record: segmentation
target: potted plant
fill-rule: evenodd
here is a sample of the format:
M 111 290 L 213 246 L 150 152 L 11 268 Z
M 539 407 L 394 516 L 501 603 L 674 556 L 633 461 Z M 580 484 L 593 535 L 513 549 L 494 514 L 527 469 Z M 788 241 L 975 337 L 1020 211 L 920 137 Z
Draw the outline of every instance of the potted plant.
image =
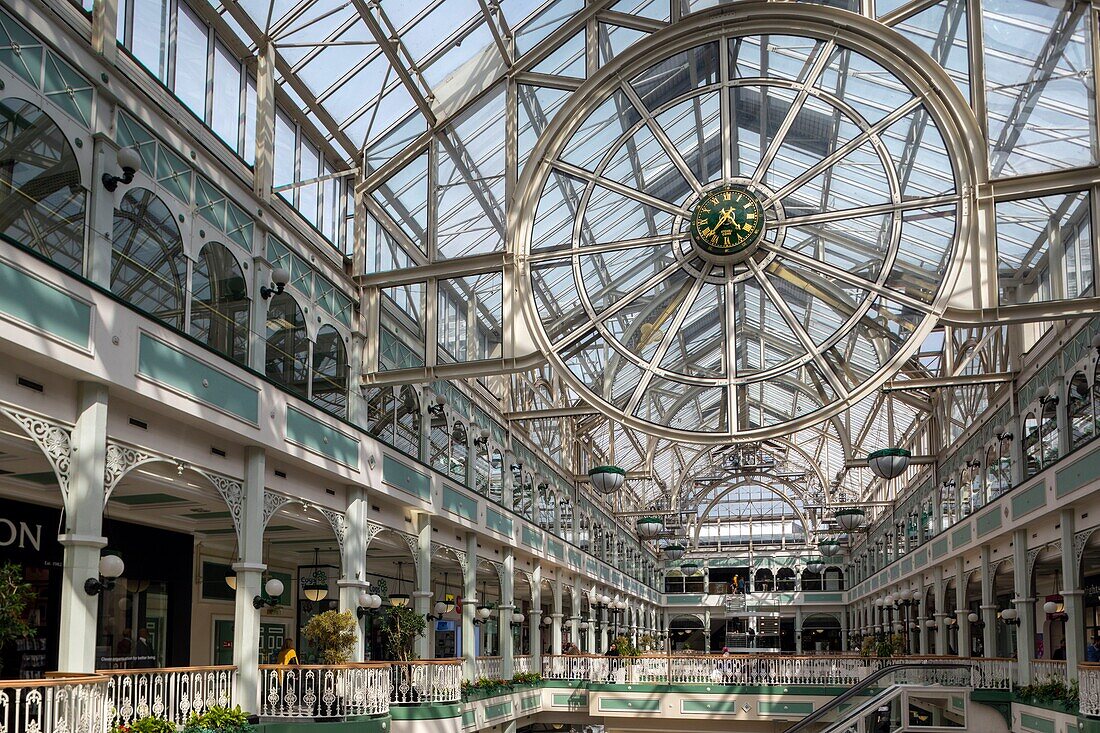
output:
M 203 713 L 192 713 L 189 717 L 182 733 L 246 733 L 252 730 L 247 713 L 243 712 L 239 706 L 232 708 L 221 706 L 213 706 Z
M 26 618 L 27 609 L 35 597 L 35 593 L 31 585 L 23 580 L 22 566 L 14 563 L 6 563 L 0 566 L 0 648 L 13 641 L 35 635 L 35 630 L 28 622 Z
M 328 611 L 319 614 L 310 619 L 303 630 L 304 636 L 317 651 L 320 663 L 327 665 L 347 664 L 351 659 L 356 641 L 356 619 L 350 611 L 339 612 L 335 611 Z
M 152 716 L 147 716 L 135 720 L 129 724 L 120 724 L 113 726 L 108 733 L 175 733 L 176 729 L 175 725 L 169 721 Z
M 391 660 L 407 662 L 415 659 L 414 641 L 426 632 L 426 622 L 424 617 L 408 606 L 395 606 L 388 609 L 385 613 L 382 620 L 382 629 L 385 647 L 384 653 Z

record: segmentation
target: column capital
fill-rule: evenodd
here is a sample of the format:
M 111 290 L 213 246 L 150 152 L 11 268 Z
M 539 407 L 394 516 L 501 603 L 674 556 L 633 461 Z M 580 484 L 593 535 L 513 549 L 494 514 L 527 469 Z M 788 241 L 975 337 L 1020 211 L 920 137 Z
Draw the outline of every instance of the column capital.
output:
M 431 598 L 434 594 L 430 591 L 418 591 L 420 590 L 411 592 L 411 598 Z
M 565 616 L 561 613 L 551 613 L 550 616 L 553 619 L 561 619 Z
M 58 542 L 64 546 L 81 546 L 99 548 L 103 548 L 107 546 L 108 542 L 107 537 L 96 535 L 66 534 L 58 534 Z
M 243 563 L 240 562 L 232 564 L 231 568 L 236 572 L 263 572 L 267 569 L 267 565 L 262 563 Z
M 529 616 L 540 616 L 543 614 L 542 613 L 541 609 L 531 609 L 528 613 Z
M 352 588 L 357 588 L 365 590 L 371 587 L 370 583 L 364 580 L 354 579 L 340 579 L 336 581 L 336 585 L 341 588 L 347 587 Z
M 991 610 L 995 611 L 1000 609 L 996 604 L 984 605 L 984 604 L 980 606 L 980 609 L 984 611 L 987 610 Z
M 1073 590 L 1060 590 L 1059 594 L 1065 597 L 1084 597 L 1084 591 L 1079 589 Z

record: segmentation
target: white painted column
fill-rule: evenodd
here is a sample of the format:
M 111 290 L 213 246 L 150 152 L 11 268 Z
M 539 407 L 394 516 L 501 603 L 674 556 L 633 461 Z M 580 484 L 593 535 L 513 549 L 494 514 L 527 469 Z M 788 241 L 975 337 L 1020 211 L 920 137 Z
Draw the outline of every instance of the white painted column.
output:
M 421 512 L 416 514 L 415 521 L 418 539 L 416 570 L 416 589 L 413 594 L 414 610 L 422 616 L 427 616 L 431 611 L 431 515 Z M 416 639 L 414 648 L 419 659 L 429 659 L 435 655 L 430 632 Z
M 66 498 L 65 533 L 57 538 L 64 549 L 63 554 L 58 667 L 59 672 L 90 673 L 95 671 L 96 661 L 95 657 L 99 595 L 88 595 L 84 587 L 86 580 L 98 578 L 101 549 L 109 542 L 104 536 L 102 524 L 105 491 L 104 482 L 106 455 L 108 392 L 104 385 L 82 381 L 78 386 L 77 419 L 70 438 L 71 457 L 68 473 L 68 494 Z
M 1085 637 L 1083 594 L 1080 584 L 1074 537 L 1075 531 L 1075 510 L 1071 506 L 1061 509 L 1060 516 L 1062 547 L 1062 574 L 1063 588 L 1059 591 L 1063 597 L 1065 609 L 1068 618 L 1065 622 L 1066 648 L 1066 667 L 1069 680 L 1078 679 L 1078 664 L 1083 661 L 1083 652 L 1087 641 Z M 1061 433 L 1068 435 L 1069 430 L 1062 430 Z
M 801 606 L 795 606 L 795 615 L 794 626 L 796 646 L 796 654 L 802 655 L 803 651 L 803 634 L 802 629 L 803 619 L 803 615 Z
M 997 608 L 993 594 L 993 570 L 991 566 L 991 550 L 989 545 L 983 545 L 981 549 L 980 562 L 982 600 L 981 601 L 981 618 L 984 625 L 982 630 L 983 648 L 984 657 L 996 657 L 996 618 Z
M 933 647 L 930 643 L 931 629 L 929 629 L 926 623 L 928 615 L 927 611 L 926 592 L 922 582 L 920 587 L 921 591 L 921 596 L 920 601 L 917 607 L 918 611 L 919 636 L 919 653 L 922 655 L 927 655 Z
M 935 649 L 931 653 L 944 655 L 949 653 L 946 641 L 947 627 L 945 622 L 948 615 L 945 611 L 946 597 L 946 592 L 942 566 L 937 566 L 934 570 L 934 588 L 935 610 L 936 632 L 932 641 Z
M 477 605 L 476 592 L 476 578 L 478 561 L 477 554 L 477 534 L 469 531 L 466 535 L 466 567 L 463 580 L 461 631 L 462 654 L 465 680 L 476 680 L 476 660 L 477 652 L 476 636 L 479 632 L 478 626 L 473 623 Z
M 552 583 L 553 594 L 550 632 L 551 634 L 551 653 L 559 656 L 562 652 L 562 630 L 563 608 L 563 580 L 560 576 L 560 569 L 559 576 Z M 575 640 L 575 631 L 573 637 Z
M 240 525 L 239 560 L 233 567 L 236 572 L 236 585 L 233 649 L 233 662 L 236 667 L 236 700 L 243 710 L 254 713 L 258 710 L 260 677 L 258 669 L 261 612 L 254 606 L 253 599 L 261 594 L 265 566 L 262 552 L 264 492 L 264 482 L 266 465 L 264 449 L 248 445 L 245 449 L 245 470 Z
M 957 656 L 966 657 L 971 656 L 971 626 L 968 620 L 969 608 L 966 602 L 966 593 L 967 587 L 964 558 L 958 555 L 955 559 L 956 594 Z
M 345 488 L 346 496 L 345 521 L 345 534 L 341 555 L 341 577 L 337 583 L 340 594 L 340 611 L 350 611 L 353 615 L 357 615 L 359 594 L 367 589 L 366 576 L 366 550 L 364 540 L 367 521 L 368 502 L 365 489 L 357 485 L 350 485 Z M 365 618 L 359 620 L 355 626 L 356 642 L 353 650 L 352 661 L 361 662 L 364 658 L 364 626 L 366 622 Z
M 542 576 L 541 563 L 536 562 L 531 576 L 531 589 L 532 607 L 528 615 L 530 652 L 531 656 L 531 671 L 541 672 L 542 666 Z
M 1035 643 L 1035 599 L 1031 595 L 1031 584 L 1027 566 L 1027 552 L 1028 532 L 1026 528 L 1020 528 L 1013 532 L 1013 562 L 1015 607 L 1018 612 L 1019 625 L 1017 629 L 1017 659 L 1018 685 L 1025 686 L 1031 683 L 1030 663 L 1034 657 Z
M 514 674 L 514 650 L 511 617 L 515 607 L 514 602 L 514 569 L 515 565 L 513 549 L 511 545 L 505 545 L 502 551 L 503 576 L 501 580 L 501 603 L 498 608 L 499 636 L 499 654 L 501 658 L 502 678 L 511 679 Z

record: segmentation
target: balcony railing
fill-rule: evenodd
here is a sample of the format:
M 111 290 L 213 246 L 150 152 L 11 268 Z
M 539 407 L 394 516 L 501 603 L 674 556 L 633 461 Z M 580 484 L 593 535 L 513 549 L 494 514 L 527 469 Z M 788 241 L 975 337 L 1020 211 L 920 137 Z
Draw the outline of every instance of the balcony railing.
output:
M 50 679 L 0 681 L 0 729 L 9 733 L 71 733 L 87 731 L 104 731 L 108 728 L 107 677 L 100 675 L 84 675 L 72 677 L 58 677 Z
M 498 656 L 481 656 L 476 658 L 475 667 L 475 678 L 482 678 L 499 679 L 502 674 L 502 659 Z
M 425 660 L 414 662 L 393 662 L 389 664 L 392 683 L 391 702 L 395 704 L 408 704 L 412 703 L 433 704 L 454 703 L 459 701 L 461 697 L 462 667 L 461 660 Z
M 261 666 L 260 717 L 325 719 L 378 715 L 388 713 L 391 696 L 390 664 L 377 664 Z
M 1082 715 L 1095 716 L 1100 716 L 1100 664 L 1083 664 L 1078 666 L 1079 686 L 1079 711 Z
M 140 718 L 154 716 L 183 726 L 192 713 L 201 713 L 215 705 L 230 707 L 234 706 L 234 666 L 210 666 L 181 668 L 103 671 L 98 673 L 106 677 L 107 705 L 111 723 L 128 725 Z
M 535 671 L 532 667 L 533 663 L 531 655 L 519 655 L 514 657 L 513 662 L 513 672 L 517 674 L 520 673 L 529 673 Z
M 848 686 L 860 681 L 883 664 L 883 660 L 846 656 L 704 655 L 682 656 L 646 655 L 636 657 L 618 657 L 571 655 L 546 655 L 543 659 L 543 676 L 547 678 L 621 684 L 693 684 L 770 685 L 827 685 Z M 973 686 L 985 689 L 1011 689 L 1014 661 L 1007 659 L 940 657 L 904 657 L 897 661 L 915 662 L 947 660 L 965 662 L 971 665 Z
M 1067 678 L 1067 666 L 1065 660 L 1032 660 L 1030 663 L 1030 677 L 1032 682 L 1039 682 L 1053 678 L 1065 681 Z

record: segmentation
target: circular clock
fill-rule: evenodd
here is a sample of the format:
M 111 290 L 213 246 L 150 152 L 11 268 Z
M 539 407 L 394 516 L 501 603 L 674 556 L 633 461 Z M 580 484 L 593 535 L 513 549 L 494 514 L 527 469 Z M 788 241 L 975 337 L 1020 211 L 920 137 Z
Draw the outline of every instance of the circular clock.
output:
M 667 439 L 714 443 L 766 438 L 808 427 L 855 405 L 907 364 L 939 320 L 961 267 L 960 251 L 976 230 L 971 221 L 979 183 L 980 129 L 963 96 L 939 65 L 906 39 L 870 19 L 818 5 L 745 2 L 699 11 L 620 54 L 579 87 L 551 120 L 528 158 L 518 186 L 513 246 L 518 293 L 533 340 L 580 397 L 624 425 Z

